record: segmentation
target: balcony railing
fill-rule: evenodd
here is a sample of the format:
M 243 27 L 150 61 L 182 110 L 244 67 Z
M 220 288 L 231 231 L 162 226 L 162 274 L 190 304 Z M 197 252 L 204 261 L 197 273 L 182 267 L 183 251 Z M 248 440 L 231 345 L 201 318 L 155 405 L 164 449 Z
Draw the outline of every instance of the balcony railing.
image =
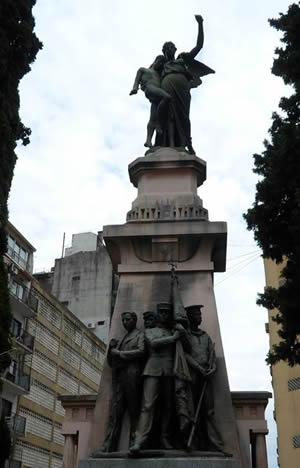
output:
M 6 379 L 11 382 L 18 386 L 23 388 L 24 390 L 29 391 L 30 389 L 30 375 L 23 374 L 19 375 L 20 374 L 14 374 L 8 371 L 5 376 Z
M 31 350 L 32 352 L 34 345 L 34 340 L 35 340 L 33 336 L 25 330 L 24 329 L 20 329 L 22 330 L 18 332 L 13 332 L 12 334 L 15 339 L 15 343 L 25 347 Z
M 10 430 L 16 434 L 21 435 L 25 435 L 26 422 L 26 418 L 22 416 L 16 414 L 12 414 L 12 415 L 6 418 L 5 419 Z
M 30 289 L 23 285 L 21 285 L 18 289 L 14 290 L 15 289 L 10 288 L 10 293 L 19 300 L 28 306 L 36 313 L 37 312 L 38 304 L 38 299 L 32 294 Z

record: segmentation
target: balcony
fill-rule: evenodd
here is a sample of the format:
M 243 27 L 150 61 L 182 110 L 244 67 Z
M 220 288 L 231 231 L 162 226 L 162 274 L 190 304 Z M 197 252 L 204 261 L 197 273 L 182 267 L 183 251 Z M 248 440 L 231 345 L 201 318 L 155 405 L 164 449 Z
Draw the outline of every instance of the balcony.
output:
M 20 461 L 14 460 L 10 460 L 9 463 L 9 468 L 22 468 L 22 462 Z
M 30 289 L 23 285 L 18 285 L 18 287 L 14 286 L 18 283 L 14 282 L 9 287 L 10 292 L 11 304 L 12 310 L 15 310 L 21 313 L 25 317 L 32 317 L 36 315 L 38 307 L 38 299 L 32 294 Z
M 13 435 L 24 436 L 25 434 L 26 422 L 26 418 L 22 416 L 16 414 L 12 414 L 12 415 L 6 418 L 5 419 L 8 426 L 13 433 Z
M 19 348 L 23 350 L 28 352 L 32 352 L 34 347 L 34 342 L 35 338 L 29 333 L 25 330 L 21 328 L 20 332 L 14 332 L 12 333 L 14 345 L 14 347 Z
M 7 390 L 16 395 L 19 395 L 28 394 L 30 390 L 30 379 L 31 381 L 30 375 L 24 374 L 16 374 L 12 373 L 9 371 L 7 371 L 2 378 L 4 388 L 7 388 Z
M 22 269 L 27 271 L 27 267 L 28 259 L 23 257 L 12 248 L 12 246 L 8 245 L 7 252 L 11 259 L 13 259 Z

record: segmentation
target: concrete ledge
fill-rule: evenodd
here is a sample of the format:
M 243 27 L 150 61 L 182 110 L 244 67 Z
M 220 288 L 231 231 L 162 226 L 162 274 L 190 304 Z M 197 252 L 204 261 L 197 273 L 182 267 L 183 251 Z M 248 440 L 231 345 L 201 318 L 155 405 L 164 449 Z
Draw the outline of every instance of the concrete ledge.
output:
M 190 458 L 186 457 L 170 458 L 163 457 L 161 458 L 122 458 L 124 459 L 117 458 L 93 459 L 81 460 L 79 463 L 78 468 L 130 468 L 134 467 L 139 468 L 238 468 L 238 464 L 234 459 L 230 458 L 204 457 L 194 457 Z
M 103 226 L 103 235 L 104 239 L 109 238 L 141 237 L 151 237 L 157 235 L 161 236 L 164 235 L 175 235 L 182 236 L 186 235 L 197 236 L 218 236 L 224 238 L 224 243 L 226 242 L 227 226 L 227 222 L 217 221 L 193 221 L 172 222 L 172 223 L 163 221 L 159 222 L 154 221 L 144 224 L 145 223 L 133 224 L 128 223 L 120 225 L 109 225 Z

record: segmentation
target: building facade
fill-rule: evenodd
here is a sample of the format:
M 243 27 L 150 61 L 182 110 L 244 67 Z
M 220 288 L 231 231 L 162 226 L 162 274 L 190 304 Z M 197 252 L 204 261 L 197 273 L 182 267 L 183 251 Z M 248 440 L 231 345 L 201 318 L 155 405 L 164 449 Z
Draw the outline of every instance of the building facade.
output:
M 53 296 L 42 287 L 32 275 L 34 247 L 9 223 L 8 228 L 8 250 L 5 260 L 9 274 L 9 283 L 11 307 L 13 316 L 11 331 L 13 337 L 11 353 L 12 361 L 10 368 L 6 370 L 2 378 L 3 385 L 2 398 L 2 410 L 11 428 L 13 447 L 9 466 L 13 468 L 61 468 L 63 464 L 62 460 L 64 439 L 62 433 L 62 422 L 65 412 L 57 396 L 64 394 L 88 394 L 98 391 L 104 358 L 105 344 L 71 312 Z
M 35 276 L 45 288 L 50 292 L 103 341 L 107 341 L 111 313 L 113 305 L 115 278 L 113 274 L 111 261 L 106 248 L 102 240 L 102 231 L 97 234 L 91 233 L 72 234 L 72 246 L 65 249 L 65 256 L 55 260 L 55 265 L 50 272 L 35 273 Z
M 287 363 L 281 361 L 271 366 L 272 383 L 274 394 L 274 416 L 277 426 L 278 465 L 282 468 L 299 468 L 300 464 L 300 366 L 289 367 Z M 280 274 L 282 267 L 269 259 L 265 259 L 265 266 L 266 285 L 271 287 L 278 288 L 280 284 Z M 279 344 L 280 338 L 278 335 L 279 326 L 273 319 L 277 313 L 276 309 L 268 311 L 268 318 L 267 331 L 269 332 L 270 348 L 275 344 Z
M 18 408 L 19 399 L 22 395 L 26 395 L 30 393 L 31 371 L 31 366 L 34 347 L 34 335 L 28 331 L 27 324 L 30 319 L 37 315 L 38 302 L 31 292 L 31 284 L 33 265 L 33 254 L 36 250 L 10 222 L 7 226 L 8 242 L 8 248 L 4 260 L 8 272 L 8 276 L 11 308 L 13 316 L 11 324 L 11 348 L 9 352 L 11 357 L 11 365 L 6 369 L 1 377 L 2 384 L 1 405 L 1 415 L 4 416 L 11 430 L 13 451 L 16 444 L 17 438 L 25 435 L 26 425 L 26 419 L 19 413 Z M 18 460 L 14 460 L 13 453 L 10 462 L 10 466 L 17 468 L 21 466 Z

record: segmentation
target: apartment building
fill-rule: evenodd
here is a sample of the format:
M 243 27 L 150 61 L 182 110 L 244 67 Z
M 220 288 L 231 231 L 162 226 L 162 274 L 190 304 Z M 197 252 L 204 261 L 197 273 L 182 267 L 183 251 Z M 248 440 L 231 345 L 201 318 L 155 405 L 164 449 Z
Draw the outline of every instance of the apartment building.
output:
M 59 394 L 68 394 L 72 395 L 94 393 L 98 391 L 104 358 L 105 344 L 73 314 L 70 310 L 44 289 L 32 275 L 34 248 L 10 222 L 7 227 L 8 235 L 8 250 L 5 260 L 9 273 L 9 288 L 13 317 L 11 333 L 14 337 L 11 353 L 12 363 L 3 376 L 2 409 L 11 428 L 13 449 L 8 466 L 12 468 L 61 468 L 64 439 L 61 431 L 64 410 L 57 398 Z
M 70 310 L 89 328 L 103 341 L 107 341 L 111 315 L 118 285 L 118 278 L 113 272 L 111 261 L 107 251 L 106 247 L 103 243 L 102 232 L 95 233 L 87 232 L 72 235 L 72 246 L 66 248 L 64 257 L 55 259 L 55 264 L 50 272 L 39 272 L 34 275 L 42 285 Z
M 34 346 L 34 336 L 27 330 L 27 321 L 31 318 L 35 317 L 37 313 L 38 303 L 37 299 L 31 294 L 31 276 L 33 268 L 33 255 L 35 249 L 10 222 L 7 227 L 8 239 L 8 248 L 4 260 L 7 267 L 8 275 L 11 307 L 13 315 L 11 326 L 12 347 L 10 351 L 11 359 L 11 364 L 5 371 L 1 377 L 2 384 L 1 405 L 1 413 L 5 418 L 11 430 L 13 447 L 15 446 L 17 438 L 25 435 L 26 421 L 24 417 L 18 413 L 18 404 L 20 396 L 29 394 L 30 390 L 31 372 L 31 365 Z M 22 465 L 11 456 L 10 466 L 14 468 L 18 468 Z

